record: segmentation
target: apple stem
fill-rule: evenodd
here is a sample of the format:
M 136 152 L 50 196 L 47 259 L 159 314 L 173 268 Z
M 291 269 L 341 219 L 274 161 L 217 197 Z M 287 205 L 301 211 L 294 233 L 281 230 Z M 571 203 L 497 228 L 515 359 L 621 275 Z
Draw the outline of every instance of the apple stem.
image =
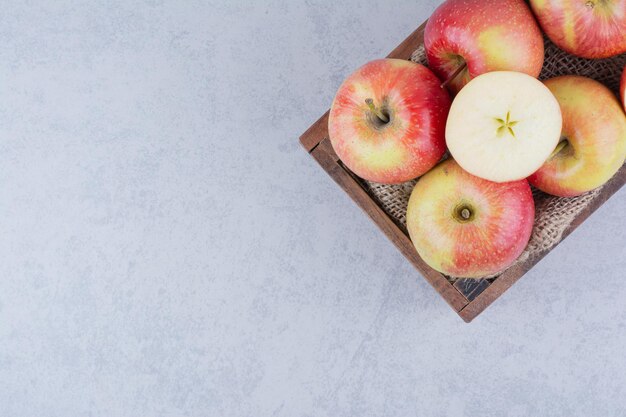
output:
M 448 86 L 461 72 L 467 68 L 467 62 L 463 62 L 463 64 L 457 68 L 453 74 L 439 86 L 443 89 Z
M 562 141 L 558 143 L 558 144 L 548 159 L 550 160 L 563 150 L 568 144 L 568 141 L 566 140 L 562 140 Z
M 373 100 L 369 98 L 365 100 L 365 101 L 371 111 L 384 123 L 388 123 L 389 119 L 380 109 L 375 106 Z
M 464 208 L 461 212 L 461 217 L 466 220 L 468 220 L 470 218 L 471 214 L 469 210 L 470 209 Z

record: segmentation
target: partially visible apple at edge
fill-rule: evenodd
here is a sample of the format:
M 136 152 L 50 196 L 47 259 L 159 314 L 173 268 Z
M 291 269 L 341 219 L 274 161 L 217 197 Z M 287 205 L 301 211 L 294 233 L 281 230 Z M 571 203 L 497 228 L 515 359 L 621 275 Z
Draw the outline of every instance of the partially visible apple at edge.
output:
M 542 34 L 528 5 L 522 0 L 448 0 L 438 7 L 427 22 L 424 33 L 424 44 L 429 66 L 444 82 L 453 93 L 457 92 L 473 78 L 486 72 L 502 70 L 523 72 L 534 77 L 539 76 L 544 60 L 544 43 Z
M 538 171 L 529 177 L 529 182 L 539 189 L 547 193 L 563 197 L 570 197 L 579 195 L 594 189 L 606 183 L 622 166 L 626 157 L 626 116 L 621 104 L 607 87 L 597 81 L 581 76 L 568 75 L 545 80 L 545 85 L 550 89 L 560 104 L 563 117 L 563 125 L 560 143 L 553 154 Z
M 585 58 L 606 58 L 626 52 L 626 0 L 530 0 L 531 7 L 544 31 L 553 43 L 568 53 Z

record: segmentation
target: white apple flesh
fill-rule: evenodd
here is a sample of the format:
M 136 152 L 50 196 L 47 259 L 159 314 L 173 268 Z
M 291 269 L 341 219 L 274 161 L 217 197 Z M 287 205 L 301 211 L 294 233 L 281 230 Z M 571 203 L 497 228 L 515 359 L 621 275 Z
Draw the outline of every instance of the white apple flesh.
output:
M 497 71 L 480 75 L 468 83 L 458 94 L 452 104 L 446 127 L 446 142 L 451 154 L 461 167 L 470 173 L 481 178 L 496 182 L 505 182 L 519 180 L 527 177 L 538 170 L 555 149 L 560 139 L 562 120 L 559 104 L 554 96 L 545 85 L 536 79 L 524 73 L 505 71 Z

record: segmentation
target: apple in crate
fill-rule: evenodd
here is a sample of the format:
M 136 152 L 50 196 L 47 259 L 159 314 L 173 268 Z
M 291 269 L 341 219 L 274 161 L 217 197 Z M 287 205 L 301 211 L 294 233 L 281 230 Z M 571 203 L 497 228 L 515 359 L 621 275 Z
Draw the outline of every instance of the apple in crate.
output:
M 568 53 L 585 58 L 606 58 L 626 52 L 626 0 L 531 0 L 530 4 L 541 26 L 553 43 Z
M 358 176 L 371 181 L 390 184 L 408 181 L 425 173 L 439 161 L 445 152 L 445 123 L 451 102 L 448 93 L 440 87 L 440 80 L 425 66 L 404 60 L 392 59 L 382 59 L 368 63 L 349 76 L 340 87 L 331 106 L 328 125 L 330 140 L 334 150 L 343 163 Z
M 621 104 L 607 87 L 592 79 L 579 76 L 567 75 L 545 81 L 546 86 L 550 89 L 560 104 L 563 117 L 563 125 L 560 143 L 553 155 L 542 167 L 529 178 L 530 183 L 539 189 L 550 194 L 565 197 L 576 196 L 603 185 L 616 173 L 623 164 L 626 157 L 626 118 Z
M 472 80 L 461 90 L 452 103 L 446 126 L 446 141 L 451 154 L 462 168 L 474 175 L 495 182 L 505 182 L 524 179 L 539 169 L 555 149 L 559 141 L 562 124 L 561 112 L 557 100 L 547 87 L 535 78 L 521 72 L 497 71 L 481 75 Z
M 479 178 L 466 172 L 453 159 L 448 159 L 419 179 L 410 197 L 407 210 L 407 227 L 412 241 L 417 251 L 424 261 L 435 270 L 450 276 L 468 278 L 478 278 L 497 273 L 511 265 L 520 255 L 528 243 L 533 227 L 535 209 L 531 188 L 526 180 L 503 183 L 496 183 Z
M 541 32 L 529 8 L 523 0 L 447 0 L 434 12 L 427 22 L 424 33 L 424 43 L 429 66 L 448 86 L 452 92 L 457 92 L 474 77 L 490 71 L 505 70 L 524 72 L 534 77 L 539 76 L 544 60 L 544 44 Z

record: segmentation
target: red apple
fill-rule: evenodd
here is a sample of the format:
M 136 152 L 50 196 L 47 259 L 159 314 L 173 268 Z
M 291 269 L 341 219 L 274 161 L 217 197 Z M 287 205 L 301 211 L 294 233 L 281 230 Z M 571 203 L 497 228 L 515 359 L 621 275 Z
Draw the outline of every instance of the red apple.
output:
M 523 0 L 447 0 L 435 11 L 428 21 L 424 33 L 424 43 L 430 68 L 443 80 L 448 80 L 447 84 L 451 91 L 457 92 L 474 77 L 490 71 L 503 70 L 523 72 L 534 77 L 539 76 L 544 60 L 544 46 L 542 34 L 530 10 Z
M 623 164 L 626 157 L 626 119 L 621 104 L 609 89 L 597 81 L 579 76 L 567 75 L 546 80 L 545 84 L 555 96 L 561 108 L 563 123 L 561 136 L 562 141 L 553 154 L 538 171 L 528 178 L 530 183 L 541 190 L 550 194 L 565 197 L 576 196 L 603 185 L 616 173 Z
M 626 1 L 622 0 L 531 0 L 530 4 L 541 26 L 553 43 L 568 53 L 585 58 L 605 58 L 626 52 Z
M 412 241 L 422 259 L 435 270 L 450 276 L 470 278 L 479 278 L 499 272 L 511 265 L 520 255 L 528 243 L 533 227 L 535 209 L 531 189 L 526 179 L 502 184 L 482 179 L 465 172 L 453 159 L 448 159 L 419 179 L 410 197 L 407 212 L 407 227 Z
M 446 119 L 451 103 L 448 93 L 440 87 L 440 80 L 426 67 L 409 61 L 393 59 L 381 59 L 369 63 L 360 68 L 346 79 L 339 89 L 331 107 L 328 126 L 331 143 L 340 160 L 358 176 L 371 181 L 390 184 L 404 182 L 424 174 L 440 160 L 446 150 L 444 134 Z

